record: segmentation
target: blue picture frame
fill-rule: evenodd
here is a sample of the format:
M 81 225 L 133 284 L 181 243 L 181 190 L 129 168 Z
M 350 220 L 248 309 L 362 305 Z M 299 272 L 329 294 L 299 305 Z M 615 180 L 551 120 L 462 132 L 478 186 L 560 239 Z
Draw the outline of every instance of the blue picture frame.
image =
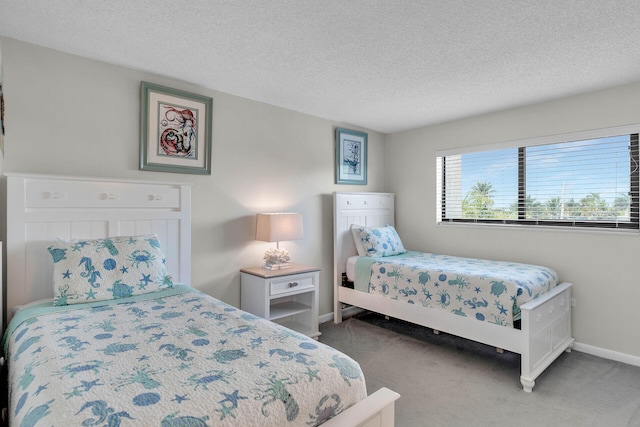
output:
M 368 137 L 367 133 L 341 128 L 336 128 L 336 184 L 367 185 L 367 173 Z

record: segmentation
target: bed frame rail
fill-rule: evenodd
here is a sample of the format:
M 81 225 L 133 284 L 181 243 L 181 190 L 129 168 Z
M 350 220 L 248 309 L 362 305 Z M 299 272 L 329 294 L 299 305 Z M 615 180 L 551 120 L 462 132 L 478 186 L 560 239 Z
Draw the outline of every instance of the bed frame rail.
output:
M 395 408 L 395 401 L 400 398 L 399 394 L 387 388 L 383 387 L 369 396 L 341 413 L 335 418 L 333 418 L 321 425 L 324 427 L 342 427 L 346 426 L 363 427 L 390 427 L 394 426 Z

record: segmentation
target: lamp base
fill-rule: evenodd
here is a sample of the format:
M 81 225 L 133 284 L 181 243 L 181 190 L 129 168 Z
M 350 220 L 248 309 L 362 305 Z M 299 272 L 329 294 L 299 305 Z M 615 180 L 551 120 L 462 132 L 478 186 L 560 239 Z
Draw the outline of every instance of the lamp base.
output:
M 262 268 L 266 270 L 280 270 L 290 268 L 292 265 L 292 263 L 288 262 L 284 263 L 274 264 L 268 264 L 268 263 L 263 265 Z
M 278 270 L 285 269 L 291 267 L 289 252 L 285 249 L 273 249 L 273 248 L 266 251 L 264 257 L 265 264 L 263 265 L 263 269 L 272 270 Z

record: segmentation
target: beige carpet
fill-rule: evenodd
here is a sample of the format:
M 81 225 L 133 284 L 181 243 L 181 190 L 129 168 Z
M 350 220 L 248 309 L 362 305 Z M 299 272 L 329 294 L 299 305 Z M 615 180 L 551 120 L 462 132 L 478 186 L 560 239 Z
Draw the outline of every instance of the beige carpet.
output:
M 519 382 L 520 356 L 512 353 L 497 354 L 494 348 L 445 334 L 435 335 L 430 330 L 393 319 L 388 321 L 378 314 L 366 313 L 337 325 L 332 322 L 322 323 L 320 341 L 332 346 L 349 355 L 359 362 L 365 374 L 369 394 L 384 385 L 402 395 L 396 406 L 396 427 L 427 426 L 541 426 L 545 427 L 562 426 L 640 426 L 640 368 L 600 358 L 575 351 L 561 355 L 536 381 L 533 393 L 524 393 Z

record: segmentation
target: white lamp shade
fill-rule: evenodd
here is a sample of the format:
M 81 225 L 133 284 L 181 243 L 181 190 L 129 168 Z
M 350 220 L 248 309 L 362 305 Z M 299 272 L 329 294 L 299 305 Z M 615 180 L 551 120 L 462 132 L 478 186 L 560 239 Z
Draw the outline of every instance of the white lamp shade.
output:
M 271 242 L 275 242 L 297 240 L 303 238 L 303 225 L 302 214 L 298 213 L 257 213 L 256 234 L 256 240 Z

